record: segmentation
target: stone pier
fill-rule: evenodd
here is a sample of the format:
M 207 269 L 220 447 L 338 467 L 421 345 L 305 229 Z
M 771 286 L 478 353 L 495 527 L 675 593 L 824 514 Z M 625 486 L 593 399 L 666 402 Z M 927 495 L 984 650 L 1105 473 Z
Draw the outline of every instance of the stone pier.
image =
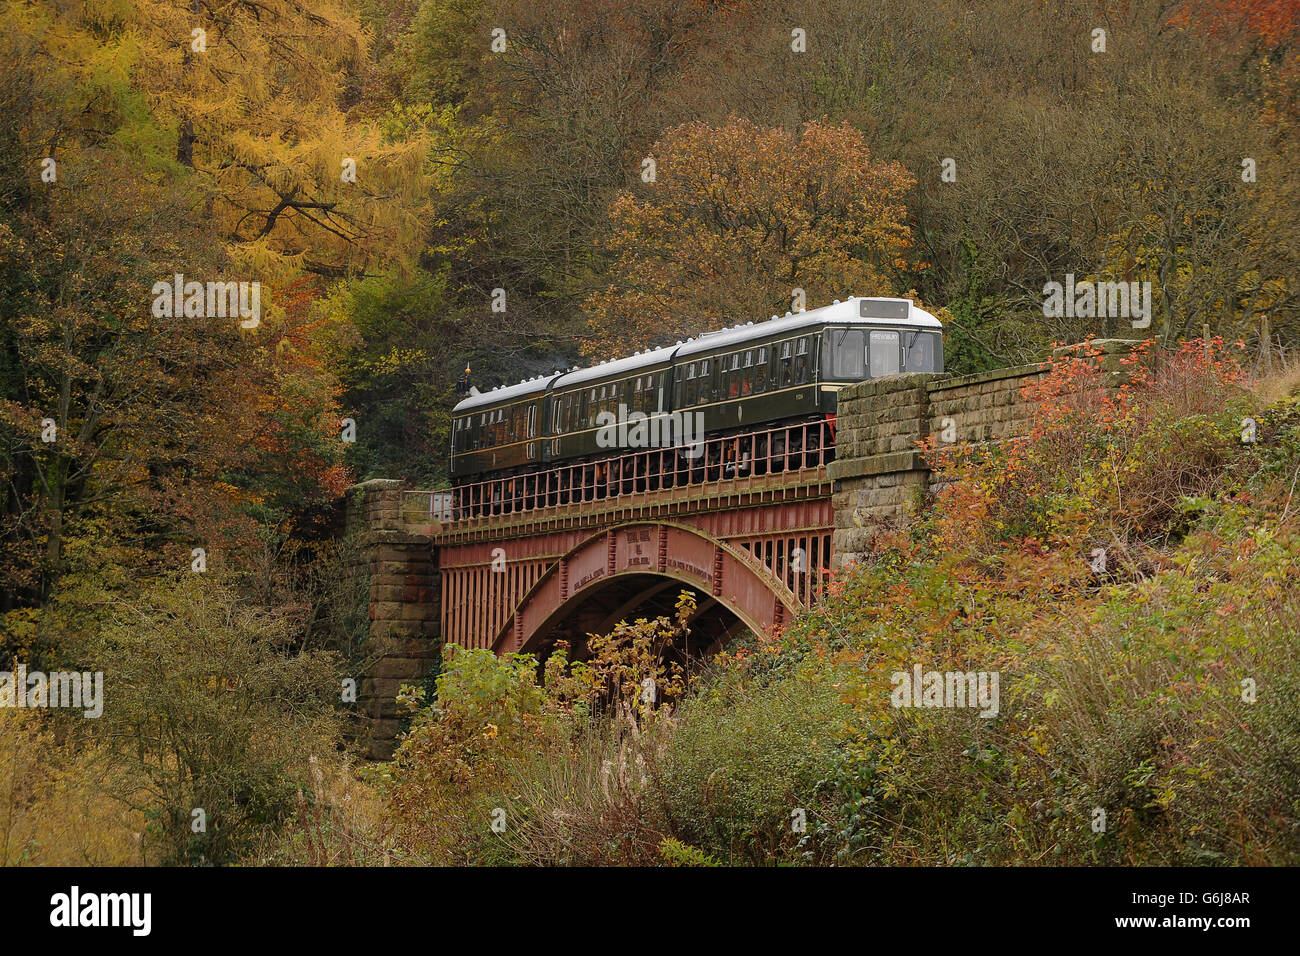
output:
M 369 582 L 369 638 L 364 657 L 373 662 L 361 681 L 357 704 L 362 717 L 357 744 L 369 759 L 388 759 L 393 753 L 401 721 L 394 701 L 401 684 L 420 685 L 425 681 L 440 655 L 440 584 L 436 552 L 427 536 L 406 531 L 402 518 L 403 482 L 375 479 L 348 488 L 345 505 L 346 533 L 352 536 Z

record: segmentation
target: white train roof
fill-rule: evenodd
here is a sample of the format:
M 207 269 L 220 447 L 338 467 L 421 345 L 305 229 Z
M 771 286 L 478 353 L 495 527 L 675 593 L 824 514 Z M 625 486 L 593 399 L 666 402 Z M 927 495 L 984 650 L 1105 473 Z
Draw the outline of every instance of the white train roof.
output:
M 750 323 L 703 334 L 676 345 L 648 350 L 634 355 L 584 368 L 558 372 L 472 395 L 454 406 L 453 413 L 463 413 L 543 393 L 552 386 L 565 387 L 627 374 L 640 369 L 665 365 L 675 357 L 686 357 L 787 332 L 794 333 L 804 328 L 826 324 L 869 326 L 897 326 L 942 329 L 939 319 L 907 299 L 853 297 L 842 302 L 757 323 Z
M 794 333 L 806 327 L 833 324 L 869 326 L 917 326 L 940 329 L 942 324 L 931 314 L 915 306 L 911 300 L 904 299 L 855 297 L 828 306 L 775 318 L 765 322 L 753 323 L 704 334 L 685 343 L 677 350 L 677 356 L 684 357 L 788 332 Z M 863 307 L 871 311 L 905 311 L 906 317 L 873 316 L 863 317 Z
M 670 346 L 649 350 L 630 356 L 565 373 L 561 387 L 580 384 L 587 381 L 603 379 L 608 376 L 632 372 L 638 369 L 665 364 L 671 360 L 678 346 Z
M 466 412 L 489 406 L 495 406 L 504 401 L 517 400 L 536 393 L 544 392 L 548 385 L 564 373 L 556 372 L 549 375 L 541 376 L 512 385 L 496 387 L 485 392 L 478 392 L 463 400 L 454 407 L 453 412 Z

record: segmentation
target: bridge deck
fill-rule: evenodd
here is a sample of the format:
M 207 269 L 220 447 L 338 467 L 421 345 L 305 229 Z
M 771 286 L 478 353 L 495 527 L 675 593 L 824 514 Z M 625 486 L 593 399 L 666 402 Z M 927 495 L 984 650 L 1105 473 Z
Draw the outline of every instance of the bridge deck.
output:
M 834 458 L 833 428 L 825 420 L 780 426 L 703 442 L 691 448 L 643 449 L 597 461 L 562 465 L 527 474 L 497 477 L 451 489 L 402 493 L 403 526 L 428 538 L 435 550 L 442 587 L 442 637 L 446 642 L 505 650 L 511 625 L 520 628 L 523 615 L 540 614 L 528 597 L 546 583 L 558 601 L 569 592 L 546 582 L 596 536 L 621 534 L 620 529 L 647 524 L 684 530 L 670 532 L 680 548 L 708 551 L 707 566 L 698 583 L 725 601 L 721 586 L 738 587 L 744 578 L 748 605 L 765 604 L 750 619 L 768 623 L 781 620 L 781 608 L 768 606 L 751 592 L 766 589 L 777 606 L 784 600 L 791 608 L 811 603 L 829 562 L 834 515 L 828 465 Z
M 733 478 L 660 490 L 635 492 L 597 500 L 503 514 L 467 517 L 446 522 L 433 519 L 435 491 L 407 491 L 403 493 L 403 520 L 409 531 L 429 536 L 436 547 L 486 541 L 505 540 L 550 532 L 642 520 L 677 518 L 707 512 L 749 508 L 765 504 L 830 497 L 832 486 L 825 465 L 777 474 Z

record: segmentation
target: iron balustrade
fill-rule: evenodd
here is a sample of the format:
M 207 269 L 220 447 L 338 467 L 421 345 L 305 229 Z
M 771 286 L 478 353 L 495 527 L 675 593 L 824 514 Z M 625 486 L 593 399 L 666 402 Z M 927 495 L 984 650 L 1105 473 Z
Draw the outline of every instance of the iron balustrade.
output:
M 473 519 L 495 518 L 562 506 L 591 503 L 688 487 L 730 484 L 743 480 L 822 469 L 834 459 L 834 433 L 830 422 L 824 420 L 775 427 L 704 440 L 691 445 L 641 449 L 606 458 L 555 466 L 539 471 L 487 479 L 437 491 L 406 492 L 404 497 L 427 496 L 426 507 L 404 511 L 411 518 L 422 515 L 431 523 L 454 526 Z M 446 520 L 446 495 L 450 495 L 450 520 Z

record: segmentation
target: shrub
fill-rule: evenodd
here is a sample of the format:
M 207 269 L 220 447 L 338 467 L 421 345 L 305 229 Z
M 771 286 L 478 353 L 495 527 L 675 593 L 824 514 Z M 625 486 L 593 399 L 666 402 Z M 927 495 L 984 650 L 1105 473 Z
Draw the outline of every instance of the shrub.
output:
M 567 646 L 559 645 L 542 666 L 531 654 L 498 657 L 488 650 L 448 647 L 434 702 L 416 715 L 391 767 L 379 772 L 401 840 L 415 859 L 439 863 L 567 863 L 642 862 L 655 859 L 662 836 L 653 826 L 645 792 L 659 743 L 672 721 L 672 704 L 685 687 L 681 668 L 665 663 L 665 651 L 685 638 L 694 600 L 683 594 L 676 618 L 622 622 L 609 634 L 589 637 L 590 660 L 571 662 Z
M 150 583 L 135 597 L 118 601 L 105 628 L 86 639 L 87 654 L 105 673 L 104 716 L 89 731 L 112 746 L 111 758 L 126 780 L 113 795 L 145 816 L 144 853 L 160 862 L 221 864 L 235 861 L 294 811 L 297 789 L 310 785 L 309 756 L 333 753 L 340 743 L 335 709 L 340 687 L 332 655 L 293 652 L 293 634 L 282 617 L 246 605 L 218 581 L 189 574 Z

